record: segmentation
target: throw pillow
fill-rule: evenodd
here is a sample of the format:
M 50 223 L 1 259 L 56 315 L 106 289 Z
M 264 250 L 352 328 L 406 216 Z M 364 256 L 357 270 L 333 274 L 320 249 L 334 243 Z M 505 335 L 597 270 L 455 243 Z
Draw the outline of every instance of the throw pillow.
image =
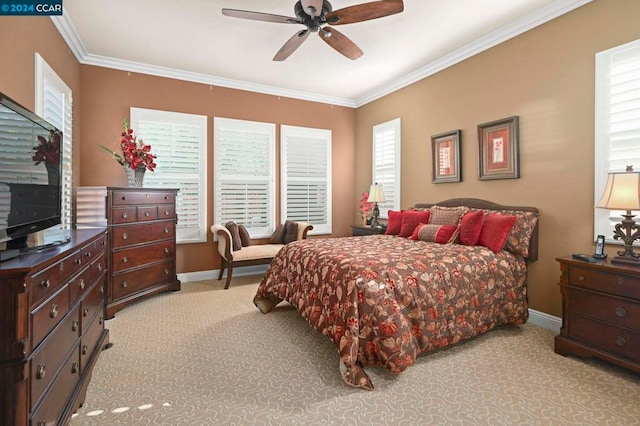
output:
M 414 230 L 413 234 L 411 235 L 410 239 L 415 240 L 419 240 L 419 233 L 421 228 L 427 224 L 423 223 L 419 223 Z
M 270 238 L 270 243 L 273 244 L 282 244 L 283 239 L 285 231 L 285 228 L 283 224 L 279 224 L 273 233 Z
M 386 235 L 396 235 L 400 234 L 403 211 L 399 211 L 389 210 L 388 213 L 387 228 L 385 232 Z
M 297 240 L 298 224 L 295 222 L 289 221 L 285 221 L 284 227 L 285 229 L 284 235 L 282 240 L 283 244 L 287 244 L 289 243 Z
M 247 229 L 244 225 L 238 225 L 238 229 L 239 235 L 241 241 L 242 247 L 246 247 L 250 245 L 251 243 L 251 238 L 249 233 Z
M 458 226 L 454 225 L 442 225 L 426 224 L 421 226 L 418 232 L 418 237 L 419 241 L 434 242 L 442 244 L 452 243 L 457 238 L 458 230 Z
M 458 225 L 461 217 L 468 211 L 468 207 L 444 207 L 435 205 L 430 208 L 431 212 L 431 215 L 429 220 L 429 224 L 444 225 Z
M 477 244 L 482 228 L 484 221 L 484 213 L 481 209 L 477 211 L 469 212 L 463 215 L 460 222 L 460 227 L 458 239 L 460 244 L 473 246 Z
M 496 213 L 492 213 L 485 216 L 482 228 L 477 244 L 491 249 L 493 252 L 498 253 L 502 250 L 506 242 L 510 232 L 515 222 L 516 218 L 515 216 L 507 215 L 503 215 Z
M 401 227 L 400 231 L 398 235 L 401 237 L 411 237 L 416 227 L 421 223 L 429 223 L 430 211 L 405 210 L 402 215 L 401 223 Z
M 239 233 L 238 226 L 235 222 L 231 221 L 230 221 L 225 224 L 225 226 L 229 231 L 231 235 L 232 239 L 232 246 L 234 251 L 241 250 L 242 248 L 242 242 Z

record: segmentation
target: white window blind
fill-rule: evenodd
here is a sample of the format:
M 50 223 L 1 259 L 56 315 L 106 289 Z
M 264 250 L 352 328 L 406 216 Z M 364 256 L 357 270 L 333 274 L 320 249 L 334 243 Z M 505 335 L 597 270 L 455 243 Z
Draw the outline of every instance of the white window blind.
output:
M 146 144 L 151 146 L 151 152 L 157 156 L 155 160 L 157 166 L 153 172 L 147 171 L 144 178 L 144 187 L 155 188 L 177 188 L 176 211 L 178 219 L 176 230 L 176 243 L 207 242 L 207 217 L 206 213 L 207 185 L 206 175 L 207 169 L 207 116 L 137 108 L 130 108 L 130 127 L 134 130 L 134 134 Z
M 233 221 L 246 227 L 252 238 L 262 238 L 269 237 L 275 228 L 275 124 L 214 117 L 214 223 L 223 224 L 229 221 Z
M 37 52 L 35 56 L 36 76 L 35 80 L 36 84 L 35 91 L 36 95 L 35 112 L 44 119 L 63 132 L 63 139 L 61 144 L 62 178 L 62 211 L 61 224 L 58 229 L 70 230 L 72 224 L 73 182 L 72 157 L 73 137 L 72 133 L 73 125 L 72 121 L 73 101 L 71 90 Z
M 596 54 L 596 79 L 595 178 L 594 205 L 598 203 L 604 191 L 608 172 L 624 171 L 627 165 L 632 165 L 635 171 L 640 171 L 640 39 Z M 605 236 L 607 242 L 615 242 L 612 237 L 615 224 L 622 220 L 621 212 L 595 208 L 595 215 L 594 237 L 600 234 Z
M 383 187 L 385 199 L 385 203 L 378 203 L 381 218 L 388 218 L 388 210 L 400 210 L 400 167 L 401 145 L 401 119 L 398 118 L 393 120 L 373 126 L 373 145 L 372 156 L 373 160 L 372 169 L 372 184 L 377 183 Z
M 331 130 L 286 126 L 282 125 L 281 130 L 281 211 L 282 223 L 286 220 L 307 222 L 313 225 L 312 234 L 332 234 L 332 223 L 331 219 L 332 205 L 331 177 L 332 173 L 331 162 Z

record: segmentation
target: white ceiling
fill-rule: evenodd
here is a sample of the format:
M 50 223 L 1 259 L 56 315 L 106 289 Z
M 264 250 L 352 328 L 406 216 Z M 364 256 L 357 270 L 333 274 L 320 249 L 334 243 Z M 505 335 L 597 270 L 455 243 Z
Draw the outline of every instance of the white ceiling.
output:
M 364 50 L 364 56 L 354 61 L 345 58 L 313 34 L 284 62 L 272 62 L 273 56 L 290 37 L 305 26 L 254 21 L 223 16 L 220 9 L 229 8 L 256 11 L 293 17 L 294 0 L 65 0 L 63 16 L 51 18 L 81 63 L 285 96 L 353 107 L 362 105 L 458 62 L 587 3 L 592 0 L 405 0 L 403 13 L 374 20 L 335 27 Z M 332 0 L 333 10 L 362 3 L 368 0 Z

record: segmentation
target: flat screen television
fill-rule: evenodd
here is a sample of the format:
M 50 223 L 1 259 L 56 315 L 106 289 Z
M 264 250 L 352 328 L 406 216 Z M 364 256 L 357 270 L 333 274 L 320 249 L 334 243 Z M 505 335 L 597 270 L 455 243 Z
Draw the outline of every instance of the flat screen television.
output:
M 0 249 L 5 250 L 0 255 L 0 259 L 12 257 L 10 253 L 20 252 L 29 249 L 27 242 L 29 236 L 61 223 L 62 193 L 62 157 L 61 153 L 62 131 L 0 92 L 0 244 Z

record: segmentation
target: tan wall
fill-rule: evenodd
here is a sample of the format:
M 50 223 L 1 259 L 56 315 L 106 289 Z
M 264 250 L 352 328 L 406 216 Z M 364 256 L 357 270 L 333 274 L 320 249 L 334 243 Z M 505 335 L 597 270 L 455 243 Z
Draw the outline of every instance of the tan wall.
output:
M 332 130 L 333 204 L 332 220 L 334 237 L 349 234 L 353 216 L 355 147 L 354 143 L 355 127 L 355 113 L 354 109 L 218 87 L 91 66 L 81 66 L 81 93 L 83 108 L 83 122 L 80 143 L 81 150 L 80 183 L 86 186 L 97 185 L 126 186 L 125 172 L 108 154 L 98 148 L 99 143 L 116 149 L 121 129 L 122 120 L 129 117 L 129 107 L 137 107 L 206 115 L 209 123 L 208 143 L 209 151 L 208 172 L 209 194 L 213 187 L 213 116 L 276 123 L 279 139 L 279 125 L 283 124 Z M 208 243 L 179 245 L 177 255 L 179 273 L 211 270 L 219 267 L 219 257 L 212 242 L 212 235 L 208 233 Z M 208 228 L 211 224 L 213 214 L 212 195 L 207 199 L 207 209 L 209 213 Z
M 593 253 L 594 155 L 594 56 L 597 52 L 640 38 L 640 3 L 636 0 L 598 0 L 441 72 L 360 108 L 357 112 L 356 157 L 371 158 L 372 126 L 397 117 L 402 118 L 402 209 L 419 202 L 434 202 L 455 197 L 477 197 L 505 204 L 537 206 L 540 210 L 540 259 L 530 265 L 529 284 L 529 299 L 531 308 L 557 316 L 561 316 L 561 300 L 558 287 L 559 267 L 554 258 L 578 252 Z M 478 156 L 477 125 L 514 115 L 520 116 L 520 152 L 521 178 L 516 180 L 478 181 Z M 462 183 L 432 184 L 431 135 L 457 129 L 462 129 L 462 161 L 463 179 Z M 364 190 L 371 182 L 370 161 L 359 161 L 356 177 L 356 192 Z M 611 246 L 606 249 L 612 254 L 615 248 Z

